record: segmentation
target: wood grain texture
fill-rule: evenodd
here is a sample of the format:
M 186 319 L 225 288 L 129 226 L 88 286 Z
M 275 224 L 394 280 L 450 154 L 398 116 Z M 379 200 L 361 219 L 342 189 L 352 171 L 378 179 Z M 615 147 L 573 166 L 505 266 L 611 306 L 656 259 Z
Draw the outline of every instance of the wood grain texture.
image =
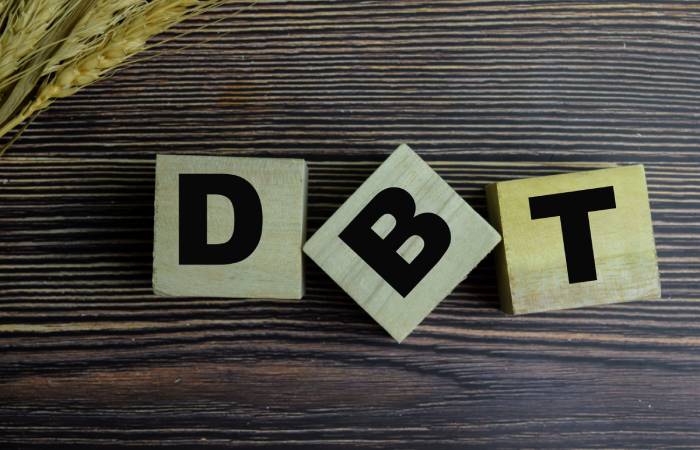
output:
M 93 449 L 130 445 L 134 448 L 317 448 L 698 447 L 700 443 L 700 285 L 700 172 L 700 4 L 685 2 L 338 1 L 265 1 L 229 19 L 239 2 L 183 25 L 173 32 L 212 27 L 166 45 L 170 49 L 211 37 L 207 43 L 154 57 L 127 68 L 43 113 L 0 162 L 0 440 L 3 448 L 40 448 L 58 444 Z M 302 156 L 309 161 L 309 233 L 313 233 L 400 142 L 409 142 L 479 213 L 485 214 L 485 183 L 606 166 L 613 163 L 646 164 L 664 299 L 508 318 L 499 312 L 492 258 L 479 266 L 400 347 L 313 264 L 307 264 L 307 294 L 302 302 L 155 298 L 150 287 L 155 153 Z

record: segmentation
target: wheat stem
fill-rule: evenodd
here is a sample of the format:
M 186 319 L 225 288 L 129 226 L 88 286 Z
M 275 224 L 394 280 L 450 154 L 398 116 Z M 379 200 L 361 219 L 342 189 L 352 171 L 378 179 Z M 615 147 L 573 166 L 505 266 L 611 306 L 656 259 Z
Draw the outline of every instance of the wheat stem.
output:
M 55 17 L 51 18 L 48 13 L 43 16 L 43 30 L 34 37 L 34 44 L 28 49 L 22 49 L 24 56 L 17 58 L 18 51 L 14 51 L 12 59 L 17 61 L 4 78 L 0 76 L 0 96 L 4 89 L 7 95 L 0 104 L 0 137 L 39 111 L 47 107 L 56 99 L 68 96 L 97 80 L 111 70 L 122 65 L 134 54 L 150 47 L 148 43 L 151 38 L 186 18 L 222 4 L 227 0 L 0 0 L 0 26 L 3 31 L 0 42 L 9 41 L 7 30 L 9 25 L 13 24 L 12 33 L 22 34 L 21 28 L 35 25 L 19 21 L 13 13 L 18 4 L 25 8 L 29 5 L 52 4 Z M 155 43 L 164 42 L 175 38 L 171 37 Z
M 146 4 L 141 0 L 97 0 L 75 27 L 73 31 L 50 58 L 42 74 L 47 75 L 57 71 L 69 60 L 79 55 L 93 51 L 102 43 L 108 30 L 122 21 L 131 14 L 139 14 Z
M 7 23 L 0 39 L 0 83 L 15 72 L 29 54 L 30 55 L 51 25 L 65 8 L 66 0 L 21 0 L 13 4 L 12 10 L 8 12 Z
M 198 12 L 205 7 L 220 3 L 220 0 L 151 0 L 142 12 L 131 17 L 110 31 L 102 44 L 95 51 L 60 68 L 51 79 L 42 86 L 35 98 L 17 114 L 0 128 L 0 137 L 36 112 L 49 106 L 55 99 L 68 96 L 95 81 L 106 72 L 122 64 L 127 58 L 143 49 L 148 39 L 164 31 L 190 14 Z
M 20 114 L 25 108 L 31 94 L 41 82 L 40 77 L 41 71 L 49 57 L 53 52 L 58 41 L 72 30 L 75 24 L 86 11 L 94 0 L 71 0 L 71 5 L 65 9 L 52 26 L 36 45 L 41 50 L 31 55 L 26 64 L 31 67 L 36 67 L 36 70 L 32 70 L 18 80 L 7 90 L 7 94 L 0 106 L 0 121 L 4 130 L 6 122 L 15 114 Z

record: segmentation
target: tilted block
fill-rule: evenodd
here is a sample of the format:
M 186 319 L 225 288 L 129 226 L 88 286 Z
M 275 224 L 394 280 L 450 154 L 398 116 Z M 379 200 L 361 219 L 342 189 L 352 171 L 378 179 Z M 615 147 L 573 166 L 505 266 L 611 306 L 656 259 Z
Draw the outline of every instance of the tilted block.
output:
M 501 182 L 487 186 L 487 196 L 491 221 L 502 234 L 503 240 L 497 251 L 500 296 L 503 310 L 508 313 L 519 314 L 660 297 L 659 275 L 645 175 L 643 165 L 631 166 Z
M 408 146 L 402 144 L 320 228 L 305 244 L 304 251 L 397 341 L 401 342 L 455 287 L 500 240 L 499 234 Z
M 170 155 L 157 155 L 156 166 L 155 218 L 153 284 L 155 293 L 173 296 L 228 297 L 299 299 L 304 295 L 304 284 L 301 246 L 305 237 L 307 170 L 304 160 Z

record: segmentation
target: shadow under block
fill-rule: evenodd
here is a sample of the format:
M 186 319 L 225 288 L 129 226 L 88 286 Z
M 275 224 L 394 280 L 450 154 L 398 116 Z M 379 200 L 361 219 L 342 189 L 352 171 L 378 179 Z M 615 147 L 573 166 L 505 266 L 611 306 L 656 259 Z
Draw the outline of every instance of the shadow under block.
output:
M 304 293 L 302 254 L 301 248 L 305 237 L 307 170 L 304 160 L 284 159 L 170 155 L 157 155 L 156 167 L 153 289 L 158 294 L 172 296 L 194 296 L 203 297 L 300 299 Z M 207 174 L 206 181 L 226 173 L 226 187 L 231 174 L 246 181 L 232 186 L 229 195 L 207 194 L 201 216 L 206 216 L 205 231 L 207 245 L 231 242 L 237 233 L 244 233 L 255 224 L 255 211 L 261 212 L 261 232 L 258 226 L 258 241 L 239 234 L 234 248 L 223 251 L 225 258 L 239 251 L 250 254 L 238 262 L 213 264 L 181 263 L 180 232 L 181 220 L 194 220 L 195 214 L 180 218 L 180 192 L 182 175 Z M 257 192 L 259 209 L 251 208 L 246 196 L 250 197 L 250 186 Z M 187 233 L 182 242 L 205 241 L 195 239 L 195 233 Z
M 397 341 L 401 342 L 467 275 L 500 241 L 499 234 L 408 146 L 402 144 L 317 231 L 304 246 L 304 252 L 341 287 Z M 429 270 L 421 277 L 416 277 L 416 267 Z
M 502 309 L 507 313 L 520 314 L 619 302 L 660 298 L 659 276 L 644 167 L 637 165 L 501 182 L 486 187 L 491 223 L 500 231 L 503 240 L 496 255 Z M 566 218 L 556 215 L 563 210 Z

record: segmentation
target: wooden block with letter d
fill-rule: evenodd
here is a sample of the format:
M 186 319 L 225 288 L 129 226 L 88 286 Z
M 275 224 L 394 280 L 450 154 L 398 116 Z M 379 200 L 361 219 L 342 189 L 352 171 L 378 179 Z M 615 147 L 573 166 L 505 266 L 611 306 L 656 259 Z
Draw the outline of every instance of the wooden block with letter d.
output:
M 408 146 L 402 144 L 319 229 L 305 244 L 304 251 L 398 342 L 402 341 L 455 287 L 500 240 L 499 234 Z
M 497 251 L 500 296 L 503 310 L 508 313 L 519 314 L 618 302 L 660 298 L 660 292 L 658 268 L 644 168 L 639 165 L 501 182 L 487 186 L 490 220 L 502 234 L 503 240 Z
M 305 236 L 307 170 L 304 160 L 283 159 L 170 155 L 157 155 L 156 176 L 153 287 L 156 293 L 173 296 L 229 297 L 300 299 L 304 292 L 304 283 L 301 247 Z

